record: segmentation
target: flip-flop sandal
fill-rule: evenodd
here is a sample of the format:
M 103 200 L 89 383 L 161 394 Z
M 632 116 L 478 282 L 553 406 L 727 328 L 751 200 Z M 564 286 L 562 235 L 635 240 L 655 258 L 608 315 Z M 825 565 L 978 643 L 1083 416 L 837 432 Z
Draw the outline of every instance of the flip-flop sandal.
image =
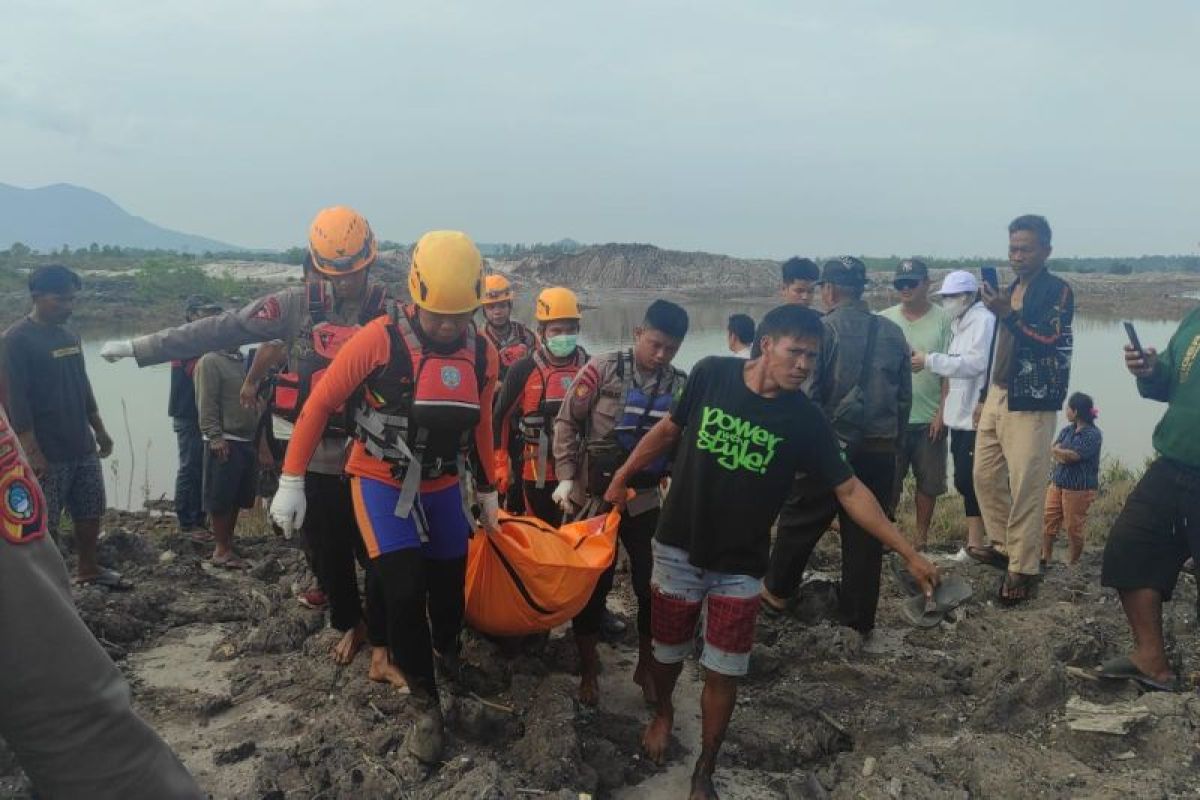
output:
M 911 598 L 903 603 L 901 611 L 906 620 L 915 626 L 923 628 L 935 627 L 943 621 L 947 614 L 960 606 L 973 595 L 973 588 L 968 582 L 956 576 L 946 576 L 935 589 L 932 598 L 927 598 L 922 594 Z
M 919 584 L 909 571 L 903 566 L 898 557 L 893 554 L 887 558 L 892 572 L 903 592 L 910 597 L 923 596 L 923 592 Z
M 200 545 L 209 545 L 215 542 L 215 536 L 209 531 L 205 530 L 197 530 L 189 533 L 188 535 L 191 542 Z
M 1119 656 L 1104 662 L 1092 672 L 1095 677 L 1102 680 L 1131 680 L 1149 690 L 1156 691 L 1171 692 L 1175 690 L 1175 681 L 1166 682 L 1160 681 L 1140 671 L 1132 661 L 1126 656 Z
M 214 558 L 209 561 L 215 567 L 232 571 L 238 571 L 250 569 L 251 564 L 238 556 L 234 555 L 220 560 Z
M 998 551 L 993 547 L 988 546 L 986 547 L 967 547 L 967 555 L 979 563 L 998 569 L 1007 570 L 1009 562 L 1008 557 Z
M 101 568 L 97 575 L 86 579 L 76 579 L 75 584 L 79 586 L 99 586 L 112 591 L 128 591 L 133 588 L 133 584 L 127 581 L 116 571 L 106 568 Z

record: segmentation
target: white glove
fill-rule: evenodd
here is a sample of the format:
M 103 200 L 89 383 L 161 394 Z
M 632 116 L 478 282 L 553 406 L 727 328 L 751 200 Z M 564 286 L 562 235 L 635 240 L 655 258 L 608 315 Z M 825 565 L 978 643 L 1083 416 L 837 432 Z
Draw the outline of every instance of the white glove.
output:
M 113 363 L 123 358 L 128 358 L 134 356 L 133 344 L 131 340 L 110 340 L 105 342 L 100 351 L 100 356 L 109 362 Z
M 482 492 L 477 495 L 481 510 L 481 517 L 480 521 L 484 528 L 489 532 L 495 533 L 499 531 L 499 501 L 498 492 L 493 490 L 489 492 Z
M 573 493 L 575 482 L 572 480 L 560 480 L 552 495 L 552 501 L 565 513 L 570 513 L 573 509 L 573 504 L 570 498 Z
M 306 500 L 303 476 L 283 474 L 279 480 L 279 484 L 270 506 L 270 518 L 282 531 L 285 538 L 290 539 L 296 529 L 302 526 L 306 513 Z

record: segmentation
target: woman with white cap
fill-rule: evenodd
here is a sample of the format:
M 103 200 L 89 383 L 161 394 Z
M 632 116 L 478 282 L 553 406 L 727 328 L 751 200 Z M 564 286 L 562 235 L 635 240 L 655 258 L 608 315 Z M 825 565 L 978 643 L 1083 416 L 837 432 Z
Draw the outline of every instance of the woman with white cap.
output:
M 988 542 L 974 488 L 972 474 L 976 431 L 973 413 L 985 380 L 996 317 L 980 302 L 978 282 L 972 273 L 962 270 L 948 273 L 936 295 L 941 296 L 943 308 L 952 316 L 952 337 L 946 353 L 913 352 L 912 368 L 915 373 L 925 369 L 950 381 L 944 408 L 944 422 L 951 431 L 951 452 L 953 460 L 955 489 L 963 496 L 968 528 L 968 544 L 956 557 L 963 561 L 971 557 L 982 560 L 987 557 Z

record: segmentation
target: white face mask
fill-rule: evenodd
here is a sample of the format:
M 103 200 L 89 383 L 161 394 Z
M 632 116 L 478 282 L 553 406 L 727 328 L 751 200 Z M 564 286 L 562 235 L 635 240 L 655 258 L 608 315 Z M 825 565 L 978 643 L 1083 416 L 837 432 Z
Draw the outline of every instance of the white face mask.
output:
M 958 317 L 965 313 L 971 305 L 972 298 L 966 294 L 945 299 L 943 303 L 943 308 L 953 317 Z

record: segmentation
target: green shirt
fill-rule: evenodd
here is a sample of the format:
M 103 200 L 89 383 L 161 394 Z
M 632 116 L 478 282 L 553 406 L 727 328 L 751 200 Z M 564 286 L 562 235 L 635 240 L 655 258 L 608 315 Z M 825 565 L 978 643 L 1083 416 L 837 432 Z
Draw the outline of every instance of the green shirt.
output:
M 919 319 L 911 321 L 904 316 L 901 305 L 897 304 L 881 312 L 881 315 L 900 326 L 910 349 L 927 353 L 934 352 L 943 353 L 947 351 L 951 336 L 951 316 L 936 303 Z M 913 398 L 909 419 L 909 425 L 928 425 L 934 420 L 941 402 L 942 392 L 942 378 L 928 370 L 924 370 L 912 376 L 912 388 Z
M 1156 370 L 1150 378 L 1137 380 L 1139 393 L 1144 397 L 1169 403 L 1168 408 L 1153 433 L 1153 447 L 1162 456 L 1192 469 L 1200 469 L 1200 391 L 1200 308 L 1196 308 L 1184 319 L 1171 339 L 1166 351 L 1159 354 Z

